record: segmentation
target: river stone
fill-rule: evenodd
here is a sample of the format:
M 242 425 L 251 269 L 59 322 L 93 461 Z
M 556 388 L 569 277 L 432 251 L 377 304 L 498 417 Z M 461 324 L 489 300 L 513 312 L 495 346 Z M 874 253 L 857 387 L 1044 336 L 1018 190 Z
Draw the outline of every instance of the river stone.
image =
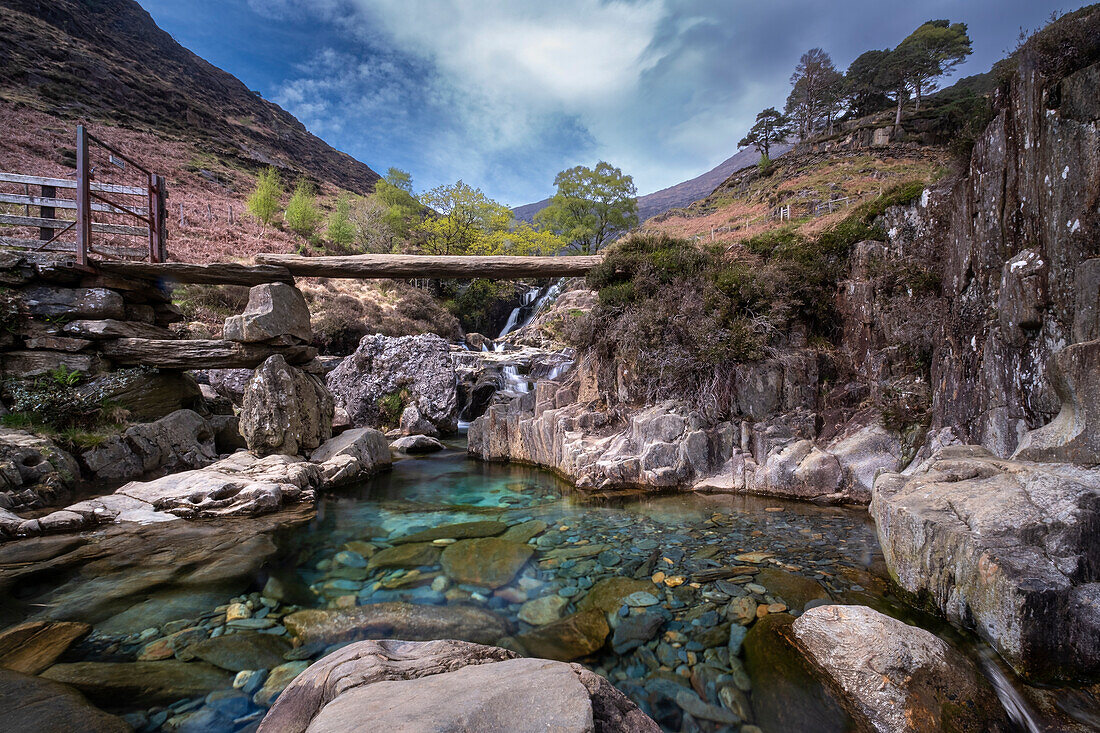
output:
M 292 648 L 288 640 L 280 636 L 253 632 L 231 633 L 204 640 L 187 647 L 186 651 L 193 656 L 223 669 L 234 672 L 259 669 L 269 669 L 282 663 L 284 654 Z
M 289 633 L 305 644 L 327 645 L 365 639 L 398 638 L 414 641 L 423 641 L 440 638 L 451 638 L 480 643 L 494 642 L 508 633 L 505 620 L 489 611 L 470 605 L 426 606 L 400 602 L 384 602 L 347 609 L 321 610 L 312 609 L 295 612 L 285 617 L 283 622 Z
M 764 587 L 770 595 L 782 598 L 791 609 L 796 612 L 802 612 L 806 605 L 812 601 L 831 600 L 829 594 L 818 582 L 800 575 L 775 568 L 765 568 L 755 576 L 754 582 Z
M 177 702 L 181 698 L 203 696 L 214 690 L 231 687 L 232 676 L 217 667 L 201 662 L 183 662 L 175 660 L 149 662 L 83 662 L 56 664 L 44 671 L 41 676 L 76 688 L 94 702 L 106 705 L 117 705 L 120 700 L 139 699 L 144 704 Z
M 412 568 L 437 564 L 440 559 L 441 549 L 429 542 L 404 544 L 382 550 L 373 555 L 367 563 L 366 568 L 370 570 L 381 568 Z
M 624 603 L 624 599 L 637 592 L 653 591 L 654 585 L 650 580 L 641 580 L 619 576 L 614 576 L 597 581 L 588 592 L 577 604 L 578 610 L 586 610 L 597 609 L 607 613 L 615 612 Z
M 123 719 L 106 713 L 93 706 L 80 693 L 65 685 L 40 677 L 31 676 L 0 668 L 0 718 L 6 731 L 58 731 L 86 733 L 128 733 L 133 729 Z
M 535 626 L 542 626 L 556 621 L 561 618 L 561 613 L 569 603 L 567 599 L 555 593 L 525 602 L 521 607 L 518 613 L 519 619 Z
M 31 621 L 7 628 L 0 632 L 0 667 L 29 675 L 38 674 L 50 666 L 72 643 L 86 635 L 91 629 L 91 625 L 74 622 L 65 622 Z
M 745 666 L 752 681 L 752 705 L 755 715 L 755 723 L 765 730 L 786 731 L 812 730 L 816 733 L 845 733 L 856 728 L 839 703 L 810 670 L 802 654 L 791 641 L 791 625 L 795 619 L 787 613 L 767 614 L 754 624 L 744 639 Z
M 421 434 L 409 435 L 397 439 L 390 443 L 390 449 L 395 451 L 412 455 L 419 454 L 424 454 L 444 450 L 446 446 L 436 438 Z
M 882 733 L 905 730 L 915 733 L 935 733 L 946 730 L 979 733 L 992 730 L 1008 730 L 1007 719 L 995 693 L 971 662 L 936 636 L 922 629 L 908 625 L 866 607 L 829 605 L 810 609 L 792 623 L 793 639 L 823 674 L 826 681 L 836 689 L 849 712 L 869 728 Z
M 260 689 L 253 695 L 253 702 L 262 707 L 269 707 L 293 680 L 310 666 L 310 661 L 288 661 L 275 667 L 271 670 Z
M 254 286 L 250 289 L 248 303 L 243 313 L 226 318 L 223 335 L 226 340 L 251 343 L 268 341 L 283 336 L 290 336 L 304 343 L 309 343 L 312 339 L 309 309 L 301 292 L 294 286 L 284 283 L 269 283 Z
M 592 733 L 658 733 L 659 728 L 608 682 L 578 665 L 535 659 L 519 659 L 509 650 L 448 640 L 419 643 L 389 640 L 378 642 L 362 642 L 345 647 L 320 660 L 288 686 L 262 722 L 259 733 L 342 733 L 360 728 L 367 719 L 372 729 L 407 733 L 441 733 L 445 731 L 506 731 L 518 733 Z
M 327 440 L 310 454 L 310 461 L 317 463 L 324 463 L 340 456 L 348 456 L 358 461 L 365 470 L 374 470 L 392 462 L 386 438 L 380 431 L 368 428 L 360 428 L 347 430 Z
M 612 645 L 616 654 L 625 654 L 653 639 L 666 620 L 665 615 L 656 611 L 652 611 L 628 616 L 620 620 L 614 631 L 612 638 Z
M 575 613 L 555 622 L 529 631 L 517 637 L 525 649 L 535 656 L 562 661 L 569 661 L 590 655 L 602 648 L 610 630 L 605 613 L 598 610 L 589 610 Z
M 468 583 L 493 588 L 497 588 L 508 585 L 535 552 L 529 546 L 493 537 L 486 538 L 461 540 L 447 547 L 442 553 L 441 564 L 448 577 L 459 583 Z
M 277 354 L 270 357 L 256 369 L 246 388 L 240 415 L 240 430 L 250 450 L 261 455 L 273 454 L 296 455 L 310 453 L 331 437 L 334 408 L 333 397 L 321 379 L 298 368 L 290 366 L 282 355 Z
M 507 529 L 507 525 L 502 522 L 491 520 L 468 522 L 443 525 L 402 536 L 389 538 L 389 542 L 394 545 L 412 542 L 428 542 L 438 539 L 472 539 L 499 535 Z
M 538 535 L 547 529 L 547 523 L 541 520 L 530 520 L 510 527 L 501 536 L 501 538 L 509 541 L 525 544 Z

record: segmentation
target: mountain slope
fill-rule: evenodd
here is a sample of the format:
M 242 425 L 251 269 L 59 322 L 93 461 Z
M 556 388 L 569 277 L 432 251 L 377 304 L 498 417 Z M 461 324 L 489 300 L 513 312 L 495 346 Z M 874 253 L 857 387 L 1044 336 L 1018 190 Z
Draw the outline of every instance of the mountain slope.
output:
M 250 91 L 241 81 L 182 47 L 133 0 L 49 0 L 1 0 L 0 5 L 0 100 L 21 104 L 50 115 L 103 122 L 185 140 L 212 154 L 236 158 L 248 167 L 272 164 L 360 194 L 369 193 L 379 176 L 366 165 L 324 143 L 287 112 Z
M 643 196 L 638 197 L 638 208 L 639 220 L 643 221 L 674 208 L 684 207 L 710 194 L 736 171 L 756 164 L 760 156 L 756 149 L 746 148 L 727 159 L 714 168 L 694 178 Z M 532 221 L 536 213 L 548 205 L 550 198 L 517 207 L 513 211 L 517 218 L 526 221 Z M 776 155 L 780 155 L 791 147 L 778 145 Z

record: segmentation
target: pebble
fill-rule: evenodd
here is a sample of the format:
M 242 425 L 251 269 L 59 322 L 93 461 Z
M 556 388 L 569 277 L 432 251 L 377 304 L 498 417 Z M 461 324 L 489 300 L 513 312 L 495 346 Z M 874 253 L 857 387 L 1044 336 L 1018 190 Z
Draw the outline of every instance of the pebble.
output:
M 658 598 L 652 594 L 645 591 L 637 591 L 627 596 L 624 601 L 627 605 L 633 607 L 644 607 L 656 605 L 660 602 Z

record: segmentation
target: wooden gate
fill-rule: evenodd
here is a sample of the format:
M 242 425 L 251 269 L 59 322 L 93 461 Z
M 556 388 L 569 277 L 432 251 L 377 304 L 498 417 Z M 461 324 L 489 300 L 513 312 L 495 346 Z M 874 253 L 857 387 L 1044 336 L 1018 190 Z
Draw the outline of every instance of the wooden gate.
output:
M 164 179 L 90 133 L 82 125 L 77 127 L 75 180 L 0 172 L 0 183 L 22 185 L 23 193 L 0 192 L 0 204 L 7 204 L 8 212 L 0 212 L 0 225 L 29 229 L 38 228 L 38 238 L 0 236 L 0 245 L 26 250 L 75 252 L 77 265 L 86 268 L 92 255 L 115 259 L 141 259 L 156 263 L 166 260 L 166 191 Z M 92 145 L 98 146 L 107 153 L 107 161 L 122 170 L 129 166 L 141 178 L 143 185 L 137 186 L 93 181 L 94 173 L 91 165 Z M 114 240 L 118 236 L 142 238 L 147 244 L 143 246 L 118 245 Z M 94 220 L 96 216 L 126 221 L 137 220 L 139 225 Z M 57 216 L 59 210 L 75 212 L 73 218 Z M 11 205 L 23 206 L 22 216 L 11 212 Z M 112 242 L 101 242 L 102 235 L 111 235 Z M 31 208 L 38 208 L 38 217 L 31 216 Z M 63 196 L 71 190 L 75 198 Z M 32 194 L 31 185 L 38 189 Z

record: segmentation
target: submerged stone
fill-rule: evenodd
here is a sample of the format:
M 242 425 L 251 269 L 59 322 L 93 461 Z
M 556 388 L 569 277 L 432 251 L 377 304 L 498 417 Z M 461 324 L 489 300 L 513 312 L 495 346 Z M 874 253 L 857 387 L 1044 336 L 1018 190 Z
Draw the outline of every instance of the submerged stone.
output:
M 532 556 L 533 550 L 529 546 L 497 538 L 487 538 L 464 540 L 449 546 L 442 552 L 441 561 L 444 570 L 451 579 L 459 583 L 468 583 L 493 588 L 497 588 L 508 584 Z
M 610 631 L 604 611 L 590 610 L 576 613 L 555 622 L 519 635 L 518 640 L 534 656 L 563 661 L 569 661 L 592 654 L 602 648 Z

